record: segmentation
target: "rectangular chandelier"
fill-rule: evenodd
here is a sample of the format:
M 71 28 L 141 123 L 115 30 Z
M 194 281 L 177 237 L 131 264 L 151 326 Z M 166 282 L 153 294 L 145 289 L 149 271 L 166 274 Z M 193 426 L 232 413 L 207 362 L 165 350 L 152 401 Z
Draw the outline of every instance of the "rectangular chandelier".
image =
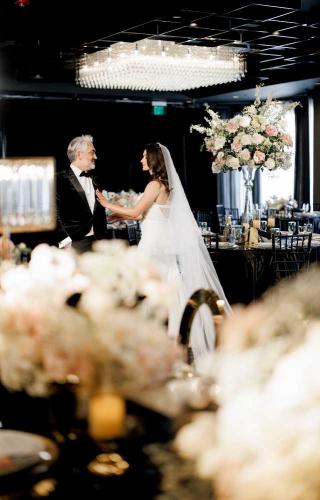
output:
M 77 70 L 77 82 L 80 86 L 89 88 L 145 90 L 158 91 L 179 91 L 215 85 L 239 80 L 245 75 L 245 59 L 243 54 L 236 48 L 224 46 L 211 47 L 203 46 L 181 45 L 171 41 L 144 39 L 135 43 L 127 42 L 118 42 L 105 49 L 89 54 L 85 54 L 80 58 Z

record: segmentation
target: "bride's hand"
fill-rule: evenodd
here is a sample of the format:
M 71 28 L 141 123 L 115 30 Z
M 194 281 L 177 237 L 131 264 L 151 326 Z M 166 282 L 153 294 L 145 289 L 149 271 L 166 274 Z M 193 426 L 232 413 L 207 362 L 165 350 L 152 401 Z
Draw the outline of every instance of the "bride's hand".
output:
M 97 199 L 101 205 L 105 208 L 109 208 L 109 202 L 103 194 L 97 188 L 96 193 L 96 195 Z

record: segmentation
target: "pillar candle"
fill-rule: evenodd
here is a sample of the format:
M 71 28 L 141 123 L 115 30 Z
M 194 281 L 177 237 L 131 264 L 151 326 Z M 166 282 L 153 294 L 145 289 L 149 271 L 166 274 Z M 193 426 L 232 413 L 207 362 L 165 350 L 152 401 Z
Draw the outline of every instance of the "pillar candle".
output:
M 112 439 L 122 436 L 124 431 L 125 417 L 125 400 L 116 394 L 102 392 L 90 397 L 88 409 L 89 431 L 90 435 L 97 440 Z
M 270 227 L 275 227 L 275 217 L 268 217 L 267 224 Z
M 216 302 L 218 310 L 219 310 L 219 313 L 223 315 L 225 312 L 225 304 L 224 300 L 220 299 L 219 298 Z

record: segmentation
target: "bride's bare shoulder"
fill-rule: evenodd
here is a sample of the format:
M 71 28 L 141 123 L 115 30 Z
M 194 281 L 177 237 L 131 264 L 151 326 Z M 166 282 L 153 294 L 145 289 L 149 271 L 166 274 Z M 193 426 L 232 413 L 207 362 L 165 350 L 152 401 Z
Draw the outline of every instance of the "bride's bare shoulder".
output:
M 151 180 L 146 186 L 145 190 L 155 190 L 159 191 L 161 189 L 162 183 L 157 180 Z

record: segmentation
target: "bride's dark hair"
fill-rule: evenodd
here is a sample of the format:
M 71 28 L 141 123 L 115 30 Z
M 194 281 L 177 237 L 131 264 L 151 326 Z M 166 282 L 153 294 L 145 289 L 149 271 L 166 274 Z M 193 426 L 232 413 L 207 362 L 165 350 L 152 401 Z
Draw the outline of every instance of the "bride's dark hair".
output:
M 161 182 L 165 187 L 168 193 L 170 191 L 168 177 L 165 162 L 161 148 L 158 143 L 150 143 L 145 146 L 145 149 L 147 158 L 147 162 L 150 169 L 150 173 L 153 180 L 157 180 Z

